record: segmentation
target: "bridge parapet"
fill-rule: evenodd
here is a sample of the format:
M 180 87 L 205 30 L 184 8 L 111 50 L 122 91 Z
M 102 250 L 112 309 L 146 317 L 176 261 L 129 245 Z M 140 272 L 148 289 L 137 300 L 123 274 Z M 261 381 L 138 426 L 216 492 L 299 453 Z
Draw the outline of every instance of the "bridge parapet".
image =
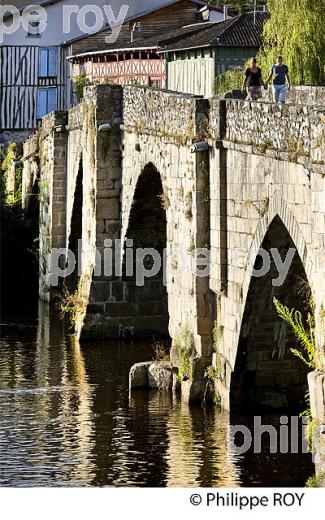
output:
M 84 104 L 81 103 L 70 109 L 68 113 L 68 127 L 69 131 L 72 131 L 78 129 L 82 130 L 84 114 Z
M 232 142 L 250 145 L 258 149 L 253 151 L 267 153 L 279 158 L 279 152 L 283 155 L 283 159 L 292 162 L 319 164 L 324 165 L 325 147 L 325 110 L 320 107 L 316 109 L 310 106 L 296 105 L 281 105 L 269 103 L 260 103 L 237 100 L 225 100 L 226 120 L 225 139 Z
M 181 145 L 185 145 L 191 143 L 200 136 L 206 120 L 207 120 L 208 101 L 192 95 L 178 93 L 170 91 L 163 91 L 136 86 L 126 86 L 123 91 L 124 128 L 140 134 L 150 134 L 160 136 L 170 142 Z
M 39 135 L 38 131 L 33 134 L 24 142 L 23 149 L 23 160 L 27 159 L 38 152 L 39 146 Z
M 300 86 L 293 86 L 287 93 L 287 102 L 295 104 L 310 105 L 314 107 L 317 106 L 325 105 L 325 86 L 298 85 Z M 272 102 L 273 94 L 271 87 L 268 91 L 263 91 L 263 100 Z

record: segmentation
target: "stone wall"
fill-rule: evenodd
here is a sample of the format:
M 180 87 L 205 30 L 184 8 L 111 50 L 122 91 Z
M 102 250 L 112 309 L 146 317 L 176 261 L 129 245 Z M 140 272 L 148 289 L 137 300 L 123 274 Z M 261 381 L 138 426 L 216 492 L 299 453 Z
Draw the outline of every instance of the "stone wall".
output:
M 193 336 L 195 345 L 194 380 L 198 384 L 186 389 L 193 394 L 202 392 L 202 379 L 204 368 L 212 362 L 212 341 L 211 334 L 214 310 L 213 298 L 209 291 L 208 278 L 198 278 L 191 268 L 181 270 L 181 255 L 185 255 L 189 265 L 194 265 L 194 251 L 199 248 L 209 247 L 209 201 L 206 197 L 208 188 L 208 157 L 207 152 L 191 153 L 191 147 L 194 141 L 203 138 L 208 116 L 208 102 L 191 96 L 185 96 L 174 93 L 128 87 L 124 89 L 124 136 L 122 210 L 122 240 L 128 236 L 129 217 L 138 180 L 148 165 L 153 165 L 161 177 L 166 211 L 167 229 L 167 281 L 169 324 L 169 332 L 174 341 L 172 356 L 175 367 L 180 363 L 177 354 L 177 341 L 187 327 Z
M 325 106 L 325 86 L 293 86 L 287 93 L 287 103 L 299 105 L 321 106 Z M 272 102 L 273 98 L 272 88 L 269 88 L 267 92 L 263 90 L 263 101 L 267 101 Z
M 39 171 L 39 135 L 36 131 L 29 139 L 25 141 L 23 149 L 23 165 L 22 188 L 22 205 L 25 212 L 28 212 L 29 207 L 35 184 L 38 181 L 40 172 Z
M 40 230 L 39 241 L 40 283 L 39 290 L 40 298 L 45 301 L 54 301 L 57 297 L 59 288 L 51 285 L 52 250 L 64 248 L 66 234 L 65 225 L 66 179 L 67 136 L 65 129 L 67 122 L 67 112 L 54 112 L 46 116 L 43 120 L 38 139 L 39 149 L 40 174 L 39 189 L 40 211 L 39 220 Z M 24 155 L 28 154 L 31 141 L 28 142 Z
M 325 108 L 316 110 L 311 107 L 295 105 L 283 105 L 233 100 L 226 100 L 226 130 L 225 139 L 232 142 L 246 144 L 252 146 L 251 153 L 268 152 L 270 156 L 277 157 L 276 152 L 281 153 L 281 159 L 295 162 L 308 163 L 324 164 L 325 148 L 325 136 L 324 132 Z
M 131 128 L 133 132 L 140 134 L 147 133 L 158 136 L 167 141 L 173 142 L 180 145 L 185 145 L 192 142 L 193 139 L 197 139 L 202 131 L 202 125 L 207 116 L 207 101 L 188 94 L 179 94 L 174 92 L 151 89 L 143 87 L 136 87 L 128 86 L 123 88 L 123 119 L 125 128 Z
M 311 409 L 312 416 L 314 420 L 313 431 L 313 450 L 316 472 L 320 479 L 320 483 L 319 487 L 325 486 L 325 438 L 324 434 L 325 418 L 325 371 L 316 370 L 318 371 L 311 372 L 308 377 Z

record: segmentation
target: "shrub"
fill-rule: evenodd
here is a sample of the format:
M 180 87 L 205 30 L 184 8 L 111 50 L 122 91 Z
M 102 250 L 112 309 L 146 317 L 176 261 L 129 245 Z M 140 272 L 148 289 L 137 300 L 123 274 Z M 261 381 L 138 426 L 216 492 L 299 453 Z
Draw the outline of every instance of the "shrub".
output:
M 186 324 L 181 333 L 175 338 L 175 347 L 178 355 L 179 361 L 178 375 L 177 377 L 179 381 L 190 379 L 192 379 L 192 363 L 195 352 L 194 341 L 193 335 Z
M 84 73 L 73 78 L 73 81 L 75 92 L 76 97 L 79 102 L 81 102 L 83 98 L 84 94 L 84 88 L 92 84 L 86 74 Z
M 244 79 L 244 72 L 245 74 L 244 68 L 240 67 L 236 67 L 236 68 L 228 70 L 221 74 L 216 77 L 214 87 L 214 94 L 223 94 L 228 91 L 235 90 L 242 90 Z

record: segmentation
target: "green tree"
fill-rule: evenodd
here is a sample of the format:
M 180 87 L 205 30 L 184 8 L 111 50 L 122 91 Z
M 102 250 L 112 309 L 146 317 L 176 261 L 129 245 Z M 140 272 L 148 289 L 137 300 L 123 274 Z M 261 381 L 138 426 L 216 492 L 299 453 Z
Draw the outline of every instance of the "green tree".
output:
M 222 6 L 227 5 L 231 8 L 235 9 L 240 13 L 247 11 L 252 11 L 254 7 L 254 0 L 239 0 L 235 1 L 227 0 L 213 0 L 209 3 L 218 7 L 224 7 Z M 267 0 L 257 0 L 257 7 L 260 8 L 267 3 Z
M 296 85 L 312 84 L 316 86 L 325 82 L 325 40 L 324 36 L 325 16 L 325 9 L 324 0 L 272 0 L 268 0 L 268 8 L 271 14 L 270 20 L 264 26 L 264 44 L 259 54 L 259 60 L 265 71 L 269 70 L 275 61 L 277 55 L 283 55 L 285 63 L 289 66 L 290 74 L 292 83 Z

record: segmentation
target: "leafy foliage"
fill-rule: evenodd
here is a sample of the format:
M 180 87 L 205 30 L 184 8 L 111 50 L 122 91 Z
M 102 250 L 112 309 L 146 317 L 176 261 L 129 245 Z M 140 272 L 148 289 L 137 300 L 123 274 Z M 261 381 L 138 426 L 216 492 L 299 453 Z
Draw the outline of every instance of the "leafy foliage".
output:
M 61 298 L 59 306 L 62 319 L 63 318 L 67 318 L 68 322 L 71 327 L 74 327 L 78 319 L 79 314 L 83 312 L 87 303 L 86 299 L 82 293 L 81 281 L 80 280 L 78 286 L 75 292 L 71 292 L 67 289 L 64 289 L 63 294 Z
M 318 358 L 315 340 L 315 323 L 314 312 L 308 312 L 305 324 L 301 312 L 294 309 L 290 309 L 281 303 L 274 297 L 274 303 L 277 313 L 289 326 L 293 331 L 302 348 L 302 351 L 297 348 L 291 350 L 291 352 L 310 368 L 315 369 L 318 365 Z
M 23 166 L 21 162 L 21 156 L 17 155 L 17 143 L 11 143 L 8 147 L 7 154 L 2 156 L 1 170 L 0 175 L 1 174 L 0 190 L 1 204 L 7 205 L 8 204 L 20 204 L 22 197 L 22 180 Z M 12 193 L 7 193 L 6 180 L 8 173 L 9 168 L 14 164 L 15 162 L 14 171 L 14 180 Z
M 9 144 L 7 153 L 4 157 L 1 166 L 2 171 L 6 171 L 10 166 L 15 159 L 16 155 L 17 144 L 16 143 L 13 143 Z
M 317 475 L 315 475 L 309 478 L 306 483 L 306 487 L 309 488 L 317 488 L 324 487 L 325 477 L 325 472 L 322 472 Z
M 213 0 L 209 2 L 211 4 L 221 8 L 225 5 L 227 5 L 231 8 L 233 8 L 240 13 L 247 11 L 252 11 L 254 6 L 254 0 L 238 0 L 234 1 L 228 0 Z M 257 0 L 257 7 L 259 8 L 266 4 L 266 0 Z
M 87 86 L 91 85 L 91 83 L 89 79 L 86 75 L 87 74 L 81 74 L 79 75 L 74 77 L 73 80 L 76 98 L 80 102 L 82 101 L 83 97 L 84 88 Z
M 244 68 L 236 67 L 236 68 L 228 70 L 217 76 L 215 80 L 214 91 L 215 94 L 222 94 L 228 91 L 235 90 L 241 90 L 243 85 L 244 73 Z
M 155 356 L 155 361 L 160 362 L 164 361 L 165 362 L 170 361 L 170 346 L 166 343 L 160 340 L 155 340 L 153 346 L 153 348 Z
M 217 378 L 220 379 L 221 377 L 221 368 L 222 360 L 220 351 L 220 347 L 222 336 L 222 327 L 218 326 L 217 321 L 216 323 L 215 321 L 214 326 L 212 333 L 213 337 L 213 348 L 216 355 L 216 365 L 215 369 L 216 369 Z
M 179 360 L 178 379 L 180 381 L 188 379 L 192 379 L 192 362 L 195 352 L 193 335 L 188 326 L 186 325 L 181 332 L 175 339 L 175 346 L 178 356 Z
M 317 85 L 325 82 L 325 40 L 324 35 L 325 17 L 324 0 L 279 0 L 268 0 L 268 8 L 272 16 L 264 27 L 264 44 L 258 56 L 262 69 L 268 71 L 275 62 L 277 55 L 282 55 L 285 62 L 288 66 L 292 83 L 296 85 L 312 84 Z
M 215 405 L 220 406 L 221 404 L 221 399 L 220 395 L 216 392 L 215 386 L 215 382 L 218 380 L 219 376 L 218 371 L 215 366 L 210 365 L 212 366 L 208 366 L 205 372 L 204 376 L 207 380 L 206 387 L 203 400 L 202 402 L 202 406 L 206 406 L 205 405 L 209 396 L 212 400 L 215 404 Z

